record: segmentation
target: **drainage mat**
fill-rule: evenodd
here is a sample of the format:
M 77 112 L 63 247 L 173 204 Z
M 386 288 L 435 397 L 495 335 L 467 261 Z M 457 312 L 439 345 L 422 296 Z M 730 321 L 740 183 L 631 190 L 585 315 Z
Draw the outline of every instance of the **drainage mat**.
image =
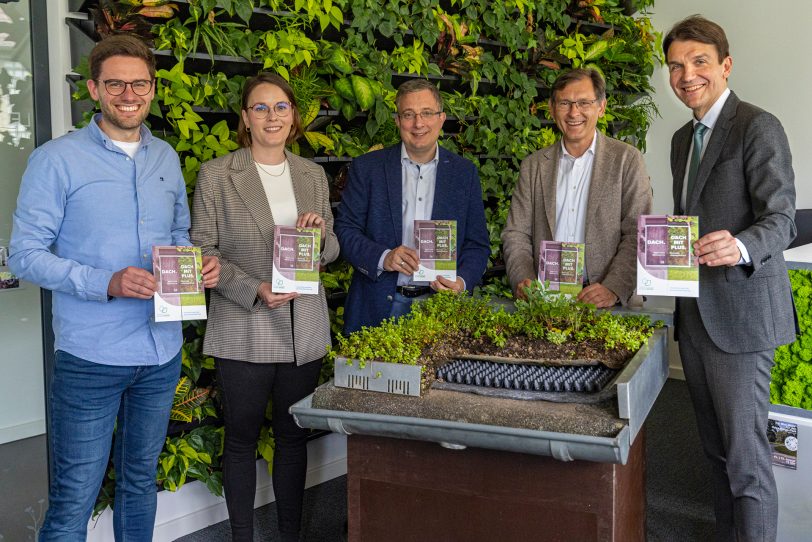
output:
M 438 368 L 436 372 L 437 379 L 432 388 L 519 399 L 593 403 L 607 399 L 616 394 L 615 386 L 608 386 L 620 372 L 601 365 L 587 366 L 548 366 L 533 364 L 504 363 L 465 359 L 457 359 L 449 362 Z

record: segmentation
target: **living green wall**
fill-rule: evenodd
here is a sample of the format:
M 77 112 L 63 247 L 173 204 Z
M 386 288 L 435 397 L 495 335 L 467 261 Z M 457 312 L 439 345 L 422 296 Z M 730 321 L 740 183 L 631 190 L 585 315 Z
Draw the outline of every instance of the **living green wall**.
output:
M 772 403 L 812 410 L 812 270 L 790 270 L 789 274 L 800 328 L 800 334 L 795 342 L 778 348 L 775 353 L 775 364 L 772 371 L 770 394 Z
M 521 160 L 530 153 L 555 141 L 558 136 L 547 110 L 548 88 L 560 71 L 575 67 L 593 67 L 605 75 L 609 104 L 598 128 L 644 149 L 645 135 L 656 109 L 648 95 L 652 89 L 649 79 L 660 54 L 660 38 L 644 13 L 630 14 L 651 6 L 653 0 L 361 0 L 123 0 L 86 3 L 96 25 L 92 37 L 120 31 L 138 32 L 153 43 L 159 58 L 158 86 L 149 121 L 154 133 L 171 143 L 179 154 L 190 196 L 201 163 L 234 150 L 241 87 L 246 77 L 264 69 L 281 73 L 292 85 L 308 130 L 292 150 L 322 164 L 332 179 L 333 197 L 337 203 L 351 158 L 400 140 L 393 118 L 395 88 L 407 78 L 426 77 L 439 84 L 448 116 L 440 144 L 472 160 L 479 167 L 492 250 L 489 290 L 504 292 L 500 240 Z M 158 482 L 172 491 L 190 479 L 201 479 L 215 493 L 221 492 L 220 461 L 222 428 L 201 423 L 219 412 L 211 361 L 199 351 L 204 324 L 187 325 L 183 367 L 185 379 L 179 384 L 173 421 L 190 425 L 172 427 L 159 465 Z M 339 263 L 322 273 L 323 282 L 333 295 L 347 289 L 350 273 L 348 265 Z M 257 448 L 265 459 L 272 457 L 274 440 L 266 427 Z M 113 483 L 108 479 L 97 508 L 109 505 Z M 341 326 L 342 308 L 334 302 L 334 330 Z M 74 96 L 78 101 L 89 98 L 81 81 Z M 331 375 L 331 366 L 325 366 L 323 377 Z M 76 71 L 87 77 L 86 64 Z

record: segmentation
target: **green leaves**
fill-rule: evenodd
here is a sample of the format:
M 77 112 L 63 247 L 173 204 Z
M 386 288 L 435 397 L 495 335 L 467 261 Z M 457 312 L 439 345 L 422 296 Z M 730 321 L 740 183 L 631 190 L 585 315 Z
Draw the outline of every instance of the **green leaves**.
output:
M 794 343 L 777 348 L 775 354 L 775 364 L 772 369 L 771 402 L 801 408 L 812 409 L 812 270 L 789 270 L 790 279 L 801 333 Z
M 159 456 L 157 475 L 157 483 L 170 491 L 176 491 L 186 483 L 188 478 L 202 481 L 213 494 L 222 496 L 222 473 L 220 469 L 220 459 L 222 455 L 223 441 L 223 428 L 206 425 L 194 429 L 187 434 L 175 437 L 167 438 L 164 449 Z

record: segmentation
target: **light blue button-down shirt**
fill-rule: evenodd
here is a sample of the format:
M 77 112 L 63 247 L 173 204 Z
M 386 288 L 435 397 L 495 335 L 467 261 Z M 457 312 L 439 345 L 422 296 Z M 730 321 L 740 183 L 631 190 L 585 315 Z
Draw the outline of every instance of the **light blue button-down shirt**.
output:
M 184 180 L 177 155 L 169 144 L 153 137 L 145 126 L 141 127 L 141 146 L 131 159 L 98 127 L 98 115 L 87 127 L 49 142 L 32 152 L 23 178 L 14 217 L 8 266 L 20 277 L 53 291 L 53 322 L 56 348 L 89 361 L 109 365 L 152 365 L 166 363 L 179 352 L 182 342 L 180 322 L 155 323 L 152 299 L 115 298 L 108 301 L 107 289 L 113 273 L 131 265 L 152 271 L 152 247 L 156 245 L 189 245 L 190 218 Z

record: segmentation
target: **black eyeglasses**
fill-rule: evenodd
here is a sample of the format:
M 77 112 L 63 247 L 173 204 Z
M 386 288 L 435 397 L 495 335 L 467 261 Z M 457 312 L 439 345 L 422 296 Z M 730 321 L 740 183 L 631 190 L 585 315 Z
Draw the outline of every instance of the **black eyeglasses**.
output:
M 402 113 L 398 113 L 399 119 L 410 122 L 415 120 L 418 115 L 422 120 L 427 121 L 431 119 L 436 116 L 442 115 L 442 111 L 435 111 L 425 110 L 418 113 L 411 111 L 406 111 Z
M 269 115 L 272 109 L 278 117 L 287 117 L 290 113 L 293 107 L 291 103 L 287 101 L 281 101 L 271 106 L 264 103 L 257 103 L 246 108 L 247 110 L 251 111 L 253 117 L 259 120 L 265 120 Z
M 117 79 L 110 79 L 102 81 L 108 94 L 115 96 L 122 95 L 125 91 L 127 86 L 129 85 L 134 93 L 139 96 L 143 96 L 148 94 L 152 88 L 153 83 L 152 80 L 135 80 L 130 82 Z

